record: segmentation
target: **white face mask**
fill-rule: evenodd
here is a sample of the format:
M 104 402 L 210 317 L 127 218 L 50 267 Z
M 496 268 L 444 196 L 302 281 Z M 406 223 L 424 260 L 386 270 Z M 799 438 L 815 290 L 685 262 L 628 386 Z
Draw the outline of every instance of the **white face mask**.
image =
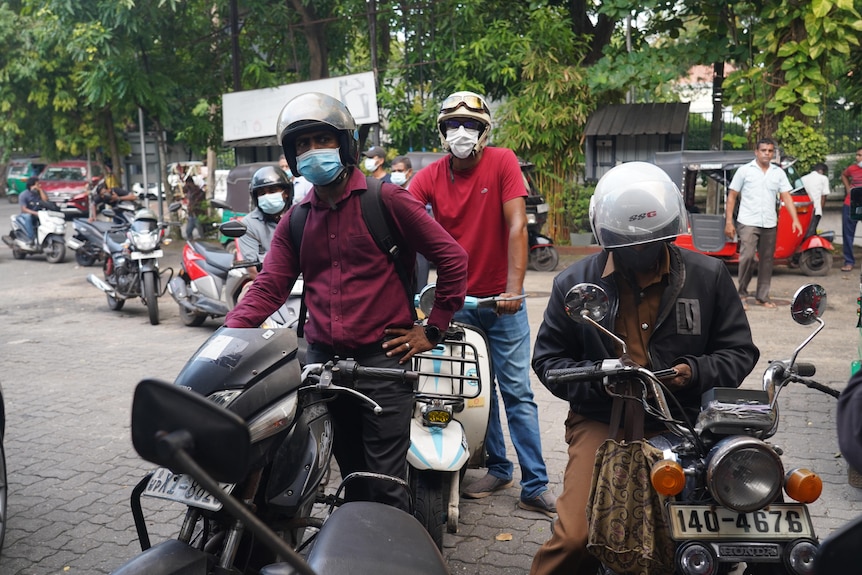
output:
M 449 129 L 446 134 L 446 141 L 449 146 L 450 150 L 454 156 L 460 159 L 465 159 L 469 157 L 478 143 L 479 135 L 479 130 L 469 130 L 462 126 L 455 130 Z
M 364 161 L 364 166 L 366 171 L 372 173 L 377 169 L 377 162 L 376 158 L 366 158 Z
M 407 182 L 407 177 L 405 172 L 391 172 L 391 182 L 396 185 L 402 186 Z

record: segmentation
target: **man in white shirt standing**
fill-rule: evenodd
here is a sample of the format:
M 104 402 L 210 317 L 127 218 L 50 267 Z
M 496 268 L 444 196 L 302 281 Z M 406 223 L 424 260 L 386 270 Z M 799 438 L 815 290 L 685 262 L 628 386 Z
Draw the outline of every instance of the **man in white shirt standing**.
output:
M 814 215 L 806 233 L 806 237 L 815 234 L 821 218 L 826 199 L 826 195 L 830 194 L 830 189 L 828 175 L 828 168 L 825 163 L 817 163 L 812 166 L 812 171 L 801 178 L 804 187 L 814 206 Z
M 784 171 L 772 162 L 775 152 L 775 141 L 764 137 L 757 142 L 754 161 L 742 166 L 736 171 L 729 187 L 726 209 L 725 235 L 732 240 L 738 232 L 740 247 L 740 256 L 738 274 L 738 292 L 744 304 L 748 297 L 748 285 L 757 266 L 757 287 L 755 296 L 757 305 L 774 309 L 776 305 L 769 297 L 778 223 L 778 196 L 782 200 L 793 221 L 792 230 L 798 235 L 803 233 L 790 192 L 792 187 Z M 733 214 L 738 196 L 740 200 L 736 228 L 733 219 Z

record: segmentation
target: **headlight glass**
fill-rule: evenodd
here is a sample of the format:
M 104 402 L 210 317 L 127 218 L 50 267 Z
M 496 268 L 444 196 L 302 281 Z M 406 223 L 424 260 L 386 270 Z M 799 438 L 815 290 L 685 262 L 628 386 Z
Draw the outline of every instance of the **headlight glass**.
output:
M 155 231 L 145 232 L 139 232 L 131 231 L 131 239 L 134 246 L 141 251 L 152 251 L 157 247 L 159 239 L 159 233 L 156 229 Z
M 208 396 L 207 399 L 216 404 L 222 407 L 226 407 L 238 396 L 242 393 L 243 389 L 238 389 L 236 390 L 227 390 L 214 393 Z
M 739 512 L 747 512 L 759 509 L 774 501 L 782 488 L 784 473 L 782 462 L 774 450 L 760 440 L 748 437 L 732 437 L 719 442 L 710 453 L 707 464 L 707 486 L 719 504 Z

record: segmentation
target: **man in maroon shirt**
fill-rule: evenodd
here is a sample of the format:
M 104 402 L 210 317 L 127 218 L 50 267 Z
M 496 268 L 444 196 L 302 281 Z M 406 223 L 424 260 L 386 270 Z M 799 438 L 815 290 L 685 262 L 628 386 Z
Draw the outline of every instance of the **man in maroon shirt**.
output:
M 380 192 L 401 251 L 403 268 L 412 271 L 417 251 L 437 265 L 437 291 L 433 310 L 425 325 L 415 324 L 411 293 L 407 294 L 391 259 L 376 244 L 362 217 L 360 196 L 367 188 L 366 178 L 357 167 L 359 155 L 357 124 L 343 103 L 324 94 L 307 93 L 290 100 L 280 114 L 277 132 L 290 168 L 314 184 L 312 192 L 290 210 L 308 209 L 301 246 L 293 246 L 289 224 L 291 212 L 280 220 L 261 271 L 244 299 L 225 317 L 227 327 L 257 327 L 286 300 L 298 275 L 303 274 L 308 320 L 304 330 L 308 345 L 306 358 L 309 363 L 324 362 L 336 356 L 355 358 L 362 366 L 401 367 L 416 353 L 432 349 L 439 341 L 456 310 L 462 306 L 466 290 L 467 253 L 437 222 L 427 216 L 424 206 L 401 187 L 384 183 Z M 376 381 L 357 383 L 356 389 L 381 404 L 384 413 L 375 416 L 368 404 L 343 395 L 329 404 L 335 425 L 333 450 L 343 477 L 354 471 L 369 471 L 405 478 L 410 421 L 413 409 L 413 389 L 408 385 Z M 347 485 L 346 499 L 379 501 L 408 510 L 407 492 L 391 482 L 368 480 Z

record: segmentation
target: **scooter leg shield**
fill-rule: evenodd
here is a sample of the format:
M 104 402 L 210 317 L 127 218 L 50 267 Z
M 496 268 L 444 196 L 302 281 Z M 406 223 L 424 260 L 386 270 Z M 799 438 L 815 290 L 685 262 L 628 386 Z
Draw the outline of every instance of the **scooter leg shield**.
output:
M 212 556 L 205 553 L 175 539 L 169 539 L 155 546 L 135 557 L 112 573 L 112 575 L 205 575 L 210 572 Z

